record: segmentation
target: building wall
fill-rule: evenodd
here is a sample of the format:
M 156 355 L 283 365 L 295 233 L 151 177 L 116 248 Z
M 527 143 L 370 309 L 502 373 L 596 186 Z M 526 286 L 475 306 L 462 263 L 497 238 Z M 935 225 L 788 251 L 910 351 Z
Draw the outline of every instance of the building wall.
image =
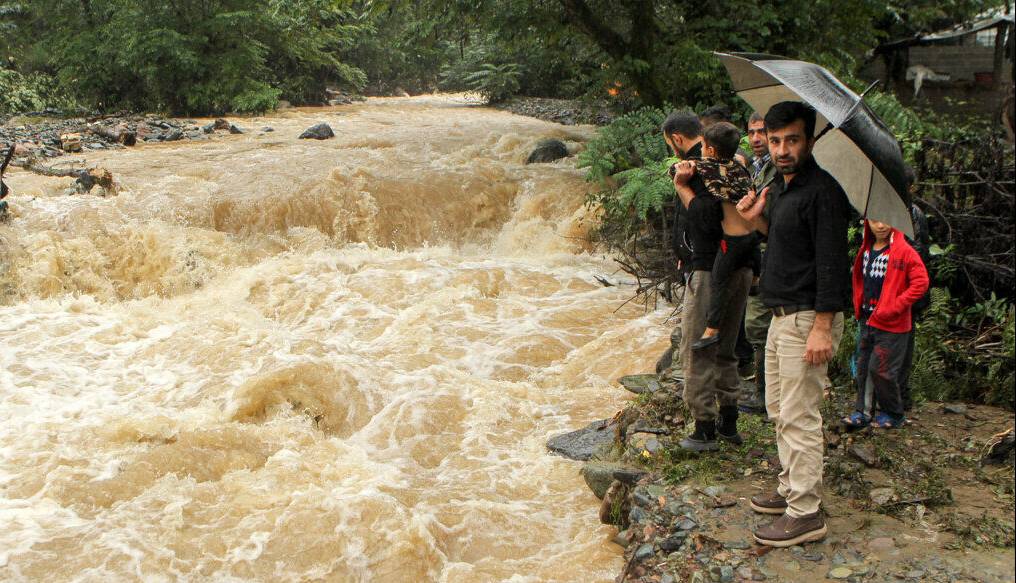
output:
M 974 82 L 976 73 L 992 73 L 994 66 L 994 49 L 989 47 L 969 46 L 914 46 L 909 49 L 909 66 L 922 65 L 927 66 L 937 73 L 950 75 L 953 82 L 964 81 Z M 1003 69 L 1008 71 L 1007 79 L 1012 80 L 1012 65 L 1011 60 Z

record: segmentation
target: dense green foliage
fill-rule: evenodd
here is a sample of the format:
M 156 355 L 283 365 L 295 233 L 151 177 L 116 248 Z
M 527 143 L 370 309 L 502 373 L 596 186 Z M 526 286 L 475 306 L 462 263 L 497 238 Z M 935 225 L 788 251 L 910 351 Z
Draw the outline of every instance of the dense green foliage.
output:
M 901 2 L 818 0 L 788 0 L 777 4 L 745 0 L 706 3 L 677 0 L 34 0 L 0 3 L 0 28 L 3 32 L 2 57 L 22 73 L 51 75 L 87 106 L 105 108 L 164 109 L 178 112 L 257 111 L 274 106 L 280 98 L 298 103 L 323 101 L 327 85 L 382 94 L 395 91 L 472 90 L 495 102 L 515 93 L 538 96 L 608 98 L 625 110 L 641 104 L 685 103 L 697 107 L 729 99 L 729 85 L 711 51 L 756 51 L 806 58 L 847 73 L 879 42 L 958 22 L 1000 2 L 993 0 L 905 0 Z
M 170 2 L 152 2 L 140 0 L 34 0 L 9 13 L 6 24 L 19 41 L 8 54 L 25 69 L 50 73 L 86 104 L 105 109 L 122 108 L 171 111 L 180 113 L 251 112 L 273 109 L 281 95 L 299 101 L 322 96 L 327 82 L 343 82 L 355 86 L 363 83 L 362 71 L 339 60 L 338 53 L 357 33 L 345 3 L 332 0 L 267 0 L 178 0 Z

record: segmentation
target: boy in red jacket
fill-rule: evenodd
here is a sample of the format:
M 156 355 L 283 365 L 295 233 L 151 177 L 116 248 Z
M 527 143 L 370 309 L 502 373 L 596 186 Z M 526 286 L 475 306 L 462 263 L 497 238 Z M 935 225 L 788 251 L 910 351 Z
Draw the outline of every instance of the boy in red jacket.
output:
M 872 423 L 877 427 L 896 428 L 904 423 L 904 411 L 898 381 L 905 357 L 908 334 L 912 328 L 911 306 L 928 290 L 929 280 L 927 271 L 917 252 L 907 243 L 902 232 L 884 223 L 868 219 L 865 223 L 864 239 L 853 268 L 853 294 L 855 313 L 860 329 L 856 380 L 858 388 L 856 411 L 842 421 L 850 428 L 860 428 Z

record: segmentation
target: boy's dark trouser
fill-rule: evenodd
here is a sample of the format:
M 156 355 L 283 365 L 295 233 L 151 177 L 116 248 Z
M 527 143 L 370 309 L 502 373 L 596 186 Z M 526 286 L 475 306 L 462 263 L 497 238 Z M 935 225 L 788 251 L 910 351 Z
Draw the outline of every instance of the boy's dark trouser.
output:
M 899 382 L 900 374 L 906 354 L 907 334 L 900 334 L 883 331 L 869 326 L 865 323 L 860 323 L 860 335 L 856 382 L 858 389 L 856 410 L 870 416 L 874 414 L 875 407 L 888 414 L 899 417 L 904 414 Z M 872 383 L 868 383 L 869 375 Z
M 720 332 L 720 343 L 699 351 L 691 350 L 689 341 L 683 353 L 686 378 L 684 390 L 684 398 L 694 418 L 699 421 L 713 421 L 717 419 L 720 407 L 737 405 L 739 382 L 735 344 L 752 275 L 747 267 L 733 272 L 728 285 L 732 293 L 730 303 L 719 328 Z M 703 316 L 710 299 L 709 272 L 695 271 L 686 291 L 685 302 L 683 310 L 684 340 L 700 338 L 706 325 Z
M 711 295 L 707 318 L 707 327 L 719 329 L 724 318 L 725 312 L 734 309 L 730 281 L 736 271 L 744 267 L 751 266 L 753 257 L 757 248 L 754 233 L 743 236 L 730 236 L 724 235 L 720 251 L 716 257 L 711 275 Z M 739 311 L 739 320 L 741 315 Z

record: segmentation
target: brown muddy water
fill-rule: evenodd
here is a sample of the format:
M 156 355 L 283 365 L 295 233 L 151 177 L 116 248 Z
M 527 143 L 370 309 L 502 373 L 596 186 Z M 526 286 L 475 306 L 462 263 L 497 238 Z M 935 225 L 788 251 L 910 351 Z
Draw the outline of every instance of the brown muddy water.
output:
M 611 581 L 621 568 L 620 549 L 609 542 L 613 530 L 597 523 L 595 499 L 578 476 L 578 464 L 546 454 L 547 437 L 615 413 L 627 397 L 611 383 L 618 375 L 649 370 L 666 340 L 665 313 L 620 306 L 632 289 L 601 287 L 592 276 L 614 272 L 611 262 L 591 252 L 581 240 L 592 217 L 582 203 L 589 187 L 571 159 L 548 165 L 522 164 L 537 140 L 557 136 L 579 149 L 594 128 L 560 126 L 466 104 L 454 97 L 379 100 L 335 109 L 292 110 L 265 118 L 236 120 L 248 134 L 87 154 L 82 160 L 110 168 L 122 187 L 118 197 L 66 196 L 67 179 L 46 178 L 16 170 L 9 175 L 14 221 L 0 227 L 0 580 L 45 581 Z M 296 139 L 301 130 L 321 120 L 332 124 L 338 138 L 321 142 Z

